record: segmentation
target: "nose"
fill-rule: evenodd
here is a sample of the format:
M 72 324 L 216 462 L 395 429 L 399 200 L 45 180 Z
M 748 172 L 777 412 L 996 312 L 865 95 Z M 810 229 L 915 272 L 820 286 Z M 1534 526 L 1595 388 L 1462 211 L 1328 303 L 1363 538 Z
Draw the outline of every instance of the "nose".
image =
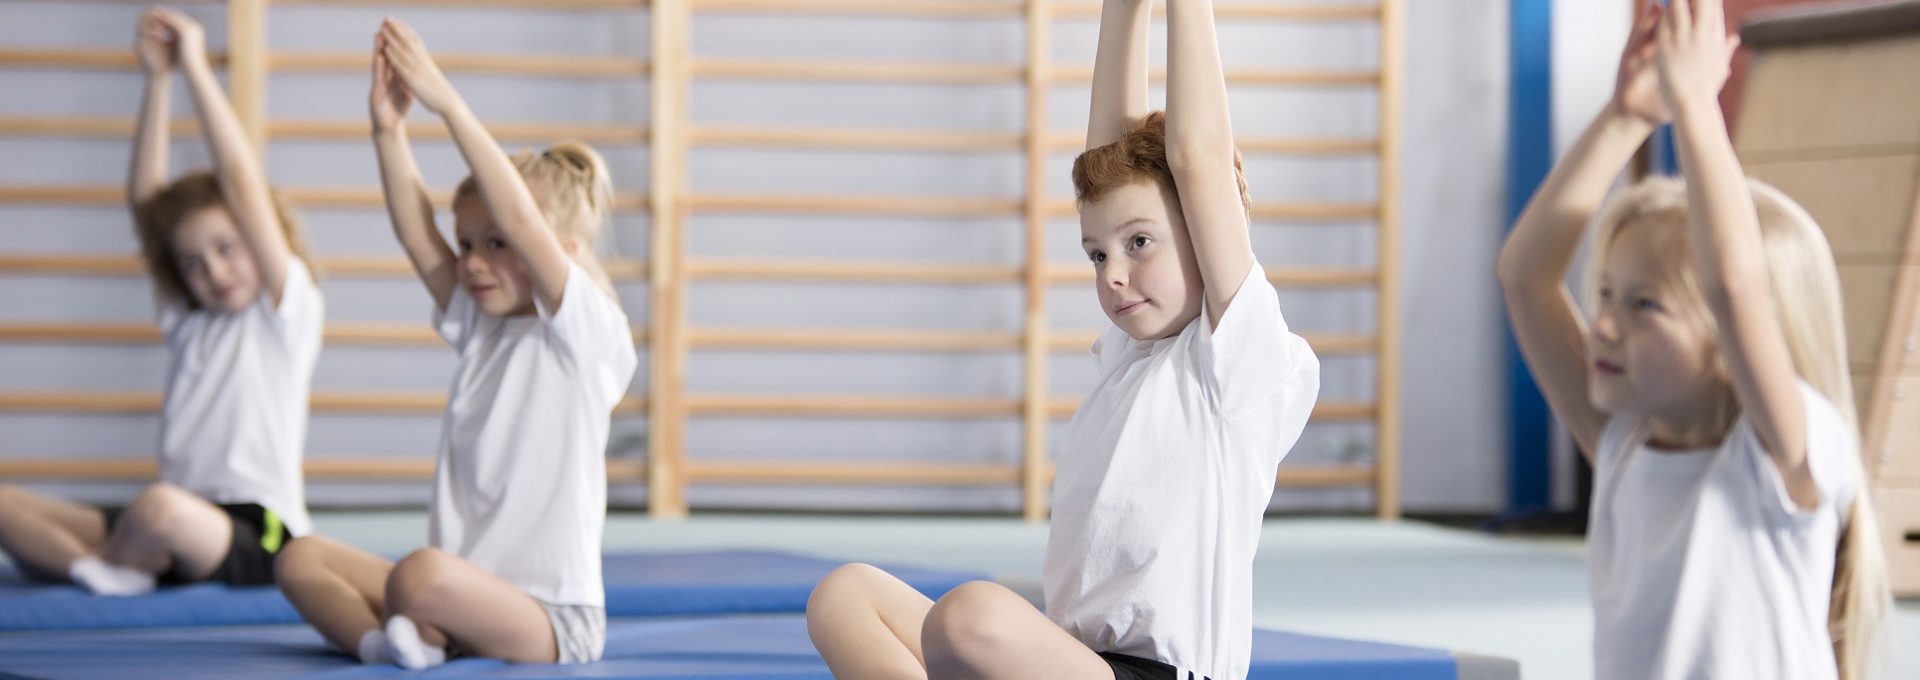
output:
M 1589 333 L 1592 339 L 1604 344 L 1615 344 L 1620 338 L 1620 329 L 1616 317 L 1616 306 L 1609 304 L 1603 304 L 1591 322 Z
M 460 262 L 463 269 L 470 275 L 484 273 L 487 265 L 476 250 L 469 250 L 461 255 Z
M 1110 259 L 1102 269 L 1099 275 L 1104 279 L 1103 286 L 1115 290 L 1124 289 L 1127 285 L 1129 273 L 1125 265 L 1118 261 Z

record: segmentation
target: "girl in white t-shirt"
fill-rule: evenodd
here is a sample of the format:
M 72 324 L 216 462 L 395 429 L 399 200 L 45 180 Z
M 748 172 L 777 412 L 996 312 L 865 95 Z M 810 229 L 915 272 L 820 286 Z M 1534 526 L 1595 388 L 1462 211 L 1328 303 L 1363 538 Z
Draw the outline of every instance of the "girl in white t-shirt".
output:
M 1151 1 L 1107 0 L 1103 12 L 1093 85 L 1088 147 L 1073 169 L 1085 253 L 1092 264 L 1099 301 L 1113 324 L 1092 349 L 1102 380 L 1082 404 L 1057 455 L 1053 516 L 1044 566 L 1045 612 L 1003 587 L 986 581 L 965 584 L 934 601 L 866 564 L 841 567 L 816 586 L 807 608 L 812 641 L 837 678 L 1002 678 L 1242 680 L 1250 663 L 1253 558 L 1280 464 L 1307 422 L 1318 391 L 1318 361 L 1303 339 L 1288 331 L 1275 289 L 1252 254 L 1246 187 L 1234 145 L 1209 1 L 1174 0 L 1168 4 L 1168 107 L 1164 114 L 1147 110 L 1147 48 Z
M 308 414 L 309 385 L 322 341 L 323 299 L 306 265 L 298 224 L 278 201 L 208 61 L 202 27 L 191 18 L 166 8 L 154 8 L 140 18 L 135 48 L 147 77 L 129 174 L 128 199 L 156 295 L 158 322 L 169 352 L 159 448 L 159 480 L 121 510 L 102 510 L 37 495 L 14 487 L 0 487 L 0 547 L 31 576 L 76 582 L 101 595 L 133 595 L 151 591 L 156 584 L 211 580 L 240 585 L 270 585 L 275 556 L 286 539 L 309 532 L 301 465 Z M 171 72 L 177 67 L 184 76 L 210 148 L 213 168 L 167 182 Z
M 1875 644 L 1889 602 L 1878 535 L 1858 447 L 1838 279 L 1829 246 L 1811 216 L 1784 194 L 1742 176 L 1717 100 L 1739 39 L 1727 36 L 1720 0 L 1674 0 L 1668 10 L 1650 3 L 1624 53 L 1612 102 L 1550 175 L 1516 225 L 1499 258 L 1498 271 L 1519 344 L 1554 411 L 1596 468 L 1589 541 L 1596 676 L 1604 680 L 1716 678 L 1809 680 L 1864 677 L 1875 667 Z M 1598 306 L 1584 321 L 1562 282 L 1589 221 L 1621 169 L 1658 125 L 1674 125 L 1684 180 L 1656 179 L 1631 187 L 1600 214 L 1592 247 Z
M 591 249 L 608 216 L 613 192 L 601 158 L 588 147 L 567 142 L 537 154 L 505 154 L 442 75 L 418 36 L 407 26 L 389 18 L 376 37 L 371 115 L 389 211 L 397 235 L 434 300 L 436 329 L 459 356 L 439 444 L 430 514 L 430 545 L 395 564 L 324 537 L 303 538 L 289 546 L 279 568 L 280 586 L 299 611 L 333 645 L 369 663 L 394 663 L 418 670 L 462 653 L 519 662 L 574 663 L 597 660 L 605 647 L 605 620 L 601 562 L 606 486 L 604 458 L 612 412 L 638 366 L 630 325 Z M 453 207 L 457 252 L 442 240 L 405 135 L 404 114 L 414 99 L 443 119 L 473 173 L 455 192 Z

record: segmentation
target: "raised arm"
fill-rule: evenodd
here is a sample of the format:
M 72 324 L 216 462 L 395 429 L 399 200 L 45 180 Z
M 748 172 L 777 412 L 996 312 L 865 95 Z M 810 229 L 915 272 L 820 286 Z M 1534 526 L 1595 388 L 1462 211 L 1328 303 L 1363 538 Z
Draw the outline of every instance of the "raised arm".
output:
M 1498 256 L 1497 271 L 1518 345 L 1553 410 L 1590 461 L 1607 417 L 1590 403 L 1587 330 L 1565 280 L 1586 227 L 1620 173 L 1654 129 L 1669 117 L 1659 97 L 1656 73 L 1653 68 L 1654 31 L 1661 13 L 1657 6 L 1650 6 L 1636 25 L 1620 63 L 1614 97 L 1547 177 L 1519 218 Z
M 410 146 L 405 127 L 405 117 L 413 96 L 398 79 L 384 54 L 386 35 L 384 30 L 375 37 L 376 48 L 372 58 L 373 80 L 369 101 L 373 139 L 378 159 L 386 205 L 396 235 L 418 275 L 429 291 L 438 309 L 445 309 L 457 284 L 457 258 L 438 231 L 431 203 Z
M 203 30 L 198 23 L 186 15 L 167 8 L 155 8 L 151 13 L 172 30 L 178 43 L 178 57 L 210 149 L 214 170 L 227 206 L 242 237 L 246 239 L 255 260 L 263 286 L 277 306 L 281 297 L 292 253 L 272 198 L 267 180 L 254 148 L 207 60 Z
M 168 180 L 168 158 L 170 141 L 170 96 L 177 43 L 171 30 L 150 11 L 139 19 L 136 38 L 136 51 L 146 76 L 142 101 L 136 124 L 127 188 L 129 209 L 136 212 L 141 205 L 164 187 Z
M 475 117 L 435 63 L 417 34 L 405 24 L 390 18 L 381 30 L 386 39 L 384 52 L 390 65 L 422 105 L 444 118 L 455 143 L 471 169 L 479 193 L 506 242 L 525 260 L 535 283 L 535 293 L 547 309 L 560 309 L 571 259 L 544 216 L 512 161 Z
M 1253 263 L 1247 212 L 1243 204 L 1234 165 L 1235 147 L 1215 27 L 1211 0 L 1168 0 L 1167 156 L 1204 285 L 1210 324 L 1217 325 Z
M 1821 499 L 1807 461 L 1805 408 L 1799 392 L 1799 378 L 1772 300 L 1772 286 L 1752 193 L 1728 136 L 1717 97 L 1729 73 L 1729 62 L 1740 41 L 1727 35 L 1721 0 L 1672 0 L 1671 17 L 1659 31 L 1659 57 L 1662 92 L 1675 115 L 1677 151 L 1687 180 L 1689 204 L 1688 235 L 1705 297 L 1719 327 L 1723 351 L 1740 408 L 1783 477 L 1793 500 L 1803 507 L 1814 507 Z
M 1092 95 L 1086 148 L 1091 149 L 1111 143 L 1119 139 L 1148 114 L 1148 46 L 1152 0 L 1107 0 L 1103 3 L 1092 85 Z

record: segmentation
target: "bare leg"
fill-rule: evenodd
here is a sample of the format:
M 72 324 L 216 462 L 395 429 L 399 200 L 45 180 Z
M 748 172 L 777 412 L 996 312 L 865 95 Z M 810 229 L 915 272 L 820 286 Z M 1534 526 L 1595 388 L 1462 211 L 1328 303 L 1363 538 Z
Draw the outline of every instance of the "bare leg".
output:
M 280 588 L 305 620 L 336 648 L 352 655 L 357 655 L 359 642 L 366 633 L 379 628 L 386 613 L 385 585 L 394 565 L 381 558 L 325 537 L 309 535 L 292 541 L 283 548 L 276 560 L 276 579 Z
M 404 615 L 417 625 L 421 640 L 436 647 L 456 643 L 460 649 L 475 655 L 515 662 L 554 663 L 559 653 L 554 630 L 542 605 L 518 587 L 458 557 L 433 548 L 424 548 L 409 555 L 395 567 L 386 584 L 388 615 Z
M 1105 661 L 1011 590 L 993 583 L 976 581 L 965 584 L 944 595 L 928 613 L 921 638 L 929 677 L 935 680 L 964 680 L 1012 678 L 1039 678 L 1081 680 L 1111 680 L 1115 677 Z
M 177 571 L 187 582 L 208 578 L 226 557 L 231 547 L 233 521 L 216 506 L 177 486 L 161 483 L 148 488 L 129 505 L 109 537 L 100 555 L 105 561 L 155 574 Z
M 898 579 L 868 564 L 848 564 L 834 570 L 815 587 L 808 602 L 806 615 L 810 637 L 835 677 L 865 680 L 924 679 L 928 677 L 921 651 L 922 626 L 934 602 Z
M 45 580 L 66 581 L 72 561 L 98 551 L 107 541 L 106 515 L 98 509 L 36 494 L 14 486 L 0 486 L 0 548 L 28 574 Z

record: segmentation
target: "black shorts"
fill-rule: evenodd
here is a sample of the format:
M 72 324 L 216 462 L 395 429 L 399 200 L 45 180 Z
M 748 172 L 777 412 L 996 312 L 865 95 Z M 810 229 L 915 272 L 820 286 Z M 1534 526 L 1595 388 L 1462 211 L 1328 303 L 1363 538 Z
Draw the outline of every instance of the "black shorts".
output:
M 215 570 L 206 580 L 241 586 L 272 585 L 274 581 L 274 562 L 279 551 L 292 537 L 278 515 L 258 504 L 217 505 L 231 519 L 233 531 L 229 550 Z M 174 585 L 192 582 L 175 570 L 159 575 L 159 583 Z M 121 508 L 103 508 L 109 533 L 113 530 L 121 513 Z
M 1098 654 L 1110 666 L 1117 680 L 1181 680 L 1175 667 L 1158 661 L 1109 652 L 1102 652 Z M 1185 680 L 1208 680 L 1204 678 L 1195 678 L 1190 672 Z

